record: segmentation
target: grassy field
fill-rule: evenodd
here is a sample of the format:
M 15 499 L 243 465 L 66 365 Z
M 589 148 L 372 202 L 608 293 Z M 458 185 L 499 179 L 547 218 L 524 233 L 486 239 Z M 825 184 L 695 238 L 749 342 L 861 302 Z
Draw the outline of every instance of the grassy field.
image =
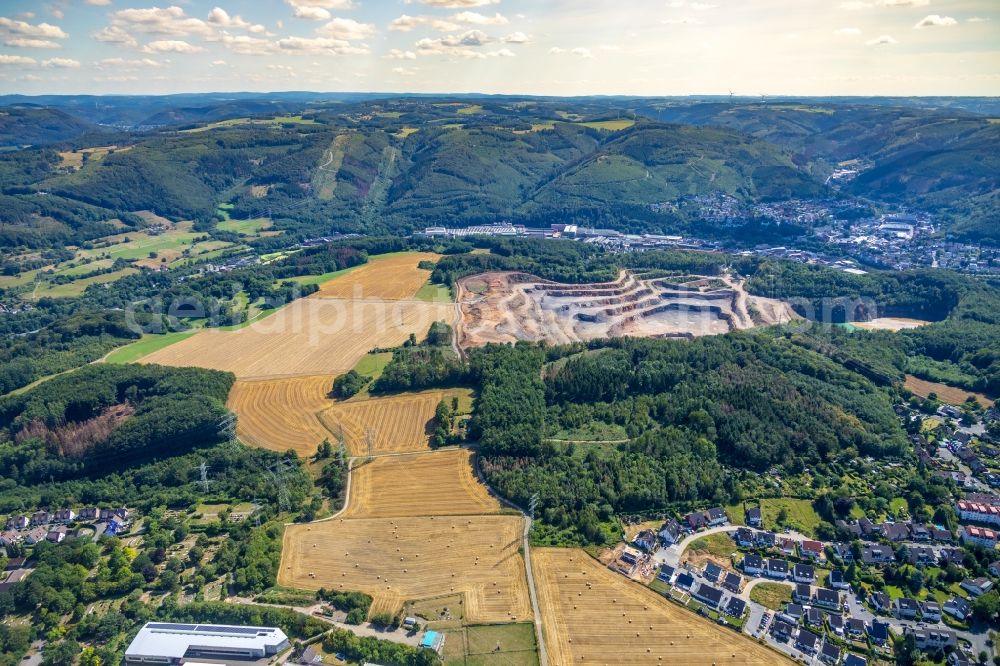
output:
M 449 287 L 444 285 L 434 284 L 427 281 L 416 293 L 414 298 L 427 302 L 453 302 L 453 296 Z
M 138 269 L 126 268 L 121 270 L 102 274 L 88 278 L 75 280 L 65 284 L 47 284 L 36 289 L 33 294 L 35 300 L 45 297 L 56 298 L 70 298 L 77 297 L 83 294 L 87 287 L 93 284 L 105 284 L 114 282 L 123 277 L 137 273 Z
M 475 625 L 447 632 L 443 657 L 445 666 L 536 666 L 539 662 L 533 624 L 528 623 L 494 625 Z
M 461 108 L 457 109 L 456 113 L 459 115 L 472 115 L 480 113 L 483 111 L 483 107 L 480 105 L 469 105 Z
M 729 559 L 733 552 L 738 549 L 732 539 L 726 533 L 716 533 L 699 538 L 693 541 L 688 547 L 687 552 L 698 553 L 706 553 L 721 559 Z
M 610 120 L 578 123 L 582 126 L 601 130 L 612 131 L 618 131 L 632 127 L 635 123 L 635 121 L 631 119 L 620 119 L 616 120 Z
M 751 600 L 773 610 L 780 610 L 784 604 L 791 601 L 792 597 L 792 590 L 790 586 L 777 583 L 759 583 L 751 589 L 750 594 Z
M 134 363 L 145 356 L 194 335 L 196 331 L 184 331 L 159 335 L 155 334 L 146 334 L 138 341 L 115 350 L 106 357 L 105 362 L 115 364 L 121 364 Z
M 762 509 L 763 525 L 765 529 L 774 530 L 780 529 L 777 523 L 777 518 L 783 507 L 787 514 L 786 526 L 809 536 L 815 536 L 815 532 L 821 522 L 820 518 L 813 508 L 810 500 L 789 498 L 762 499 L 760 503 Z M 726 510 L 731 522 L 738 525 L 745 525 L 744 509 L 742 504 L 728 506 Z
M 279 282 L 293 282 L 302 285 L 319 285 L 349 273 L 358 269 L 364 265 L 359 265 L 318 275 L 311 275 L 301 276 L 283 279 Z M 280 253 L 276 253 L 273 260 L 284 258 Z M 262 262 L 267 263 L 263 257 Z
M 266 218 L 251 218 L 253 219 L 239 220 L 229 219 L 218 223 L 217 228 L 221 230 L 236 233 L 247 236 L 253 236 L 266 229 L 270 228 L 272 223 L 270 219 Z
M 235 118 L 206 124 L 198 127 L 181 130 L 180 133 L 197 133 L 219 128 L 230 127 L 245 125 L 261 125 L 270 126 L 284 124 L 303 124 L 312 125 L 317 124 L 315 120 L 303 118 L 301 115 L 278 116 L 268 119 Z

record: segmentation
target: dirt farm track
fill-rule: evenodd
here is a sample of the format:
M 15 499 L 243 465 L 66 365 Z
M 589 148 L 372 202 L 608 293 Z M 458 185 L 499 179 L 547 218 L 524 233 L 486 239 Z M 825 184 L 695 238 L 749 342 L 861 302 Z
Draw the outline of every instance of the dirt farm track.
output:
M 538 592 L 550 666 L 567 666 L 574 664 L 624 664 L 750 666 L 792 665 L 793 661 L 740 634 L 720 627 L 668 602 L 655 592 L 611 571 L 579 549 L 532 549 L 534 576 Z

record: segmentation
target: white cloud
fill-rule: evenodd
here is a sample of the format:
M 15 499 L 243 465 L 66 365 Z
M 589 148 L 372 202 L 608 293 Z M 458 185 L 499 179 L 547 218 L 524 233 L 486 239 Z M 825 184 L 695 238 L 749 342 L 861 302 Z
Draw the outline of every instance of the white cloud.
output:
M 213 29 L 206 22 L 196 18 L 186 16 L 184 10 L 176 5 L 165 8 L 156 7 L 144 8 L 133 8 L 120 10 L 111 14 L 111 27 L 120 29 L 130 34 L 137 32 L 146 34 L 181 37 L 193 34 L 204 36 L 209 36 L 213 34 Z
M 518 31 L 510 34 L 502 38 L 503 42 L 511 44 L 522 44 L 527 43 L 531 40 L 529 36 L 522 32 Z
M 405 51 L 397 49 L 392 49 L 383 57 L 387 59 L 400 60 L 415 60 L 417 57 L 415 53 L 411 51 Z
M 41 63 L 43 67 L 56 68 L 79 68 L 81 64 L 78 60 L 65 58 L 53 58 L 44 61 Z
M 893 45 L 899 42 L 890 35 L 881 35 L 867 42 L 868 45 L 876 46 L 881 45 Z
M 164 64 L 149 58 L 133 59 L 127 59 L 119 57 L 108 58 L 97 61 L 94 64 L 100 69 L 111 68 L 134 69 L 142 67 L 160 67 Z
M 879 4 L 886 7 L 924 7 L 930 5 L 930 0 L 880 0 Z
M 863 0 L 849 0 L 840 4 L 840 8 L 849 11 L 857 11 L 870 8 L 874 5 L 870 2 L 867 2 Z
M 499 13 L 495 13 L 492 17 L 471 11 L 464 11 L 453 15 L 449 18 L 455 22 L 477 25 L 505 25 L 509 23 L 508 19 Z
M 942 16 L 935 14 L 930 14 L 914 25 L 915 30 L 930 27 L 951 27 L 958 24 L 957 20 L 948 16 Z
M 212 67 L 213 66 L 224 66 L 227 64 L 225 60 L 215 60 L 211 62 Z
M 418 27 L 425 26 L 439 32 L 452 32 L 460 30 L 462 26 L 460 24 L 447 20 L 424 15 L 418 16 L 412 16 L 404 14 L 390 22 L 389 27 L 390 31 L 405 32 L 409 32 Z
M 477 7 L 495 4 L 499 4 L 501 0 L 420 0 L 421 3 L 429 6 L 443 8 L 466 8 Z
M 697 25 L 701 23 L 701 21 L 697 19 L 688 17 L 683 17 L 679 18 L 669 18 L 661 20 L 661 24 L 666 25 Z
M 209 12 L 208 19 L 208 23 L 224 28 L 248 28 L 251 24 L 239 16 L 231 16 L 223 9 L 219 7 L 215 7 Z
M 295 17 L 310 20 L 326 20 L 331 18 L 331 14 L 328 10 L 321 7 L 309 6 L 294 6 L 293 11 Z
M 694 2 L 690 4 L 691 9 L 698 11 L 705 11 L 713 9 L 718 5 L 699 2 Z
M 375 32 L 375 26 L 371 24 L 361 23 L 352 19 L 342 18 L 335 18 L 315 31 L 321 36 L 348 41 L 360 41 L 374 34 Z
M 312 7 L 330 10 L 331 9 L 344 10 L 353 8 L 353 4 L 352 0 L 286 0 L 287 3 L 294 8 L 299 7 Z
M 414 68 L 400 67 L 396 67 L 392 69 L 392 72 L 402 76 L 412 76 L 416 74 L 420 69 L 413 67 Z
M 256 56 L 274 53 L 278 48 L 276 44 L 267 39 L 252 37 L 245 35 L 232 35 L 228 33 L 222 33 L 220 37 L 222 44 L 235 54 Z
M 191 54 L 206 51 L 203 47 L 194 45 L 182 40 L 158 40 L 146 44 L 143 50 L 148 53 L 158 53 L 169 52 L 183 54 Z
M 19 37 L 5 40 L 4 43 L 7 46 L 23 48 L 42 48 L 57 49 L 62 48 L 60 44 L 53 41 L 33 38 Z
M 841 28 L 834 31 L 834 34 L 840 36 L 858 36 L 862 34 L 862 32 L 859 28 L 853 27 L 844 27 L 846 28 Z
M 589 48 L 581 47 L 577 47 L 570 49 L 559 47 L 553 47 L 549 49 L 549 53 L 557 55 L 568 54 L 584 58 L 593 58 L 593 55 Z
M 20 37 L 50 39 L 66 39 L 69 35 L 59 27 L 47 23 L 31 24 L 24 21 L 16 20 L 0 16 L 0 35 L 9 36 L 15 38 Z
M 367 48 L 353 46 L 347 41 L 340 39 L 318 37 L 320 38 L 287 37 L 277 41 L 277 45 L 281 50 L 299 54 L 332 55 L 364 54 L 368 52 Z
M 127 46 L 135 47 L 137 43 L 134 37 L 126 31 L 120 27 L 114 26 L 108 26 L 93 35 L 97 41 L 109 43 L 123 44 Z
M 18 55 L 0 54 L 0 65 L 32 65 L 37 64 L 37 61 L 33 58 Z
M 86 4 L 93 6 L 106 6 L 111 4 L 111 0 L 86 0 Z
M 972 23 L 983 23 L 991 20 L 987 17 L 972 17 L 968 19 L 967 18 L 967 22 Z

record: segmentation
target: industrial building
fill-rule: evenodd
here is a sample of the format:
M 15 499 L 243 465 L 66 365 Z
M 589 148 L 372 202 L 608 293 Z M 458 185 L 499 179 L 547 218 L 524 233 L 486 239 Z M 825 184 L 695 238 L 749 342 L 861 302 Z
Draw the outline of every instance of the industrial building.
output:
M 222 662 L 227 664 L 240 663 L 250 663 L 271 658 L 289 647 L 288 637 L 280 629 L 271 627 L 247 627 L 241 626 L 150 622 L 144 626 L 126 650 L 125 657 L 126 666 L 153 664 L 174 666 L 191 665 L 198 661 Z

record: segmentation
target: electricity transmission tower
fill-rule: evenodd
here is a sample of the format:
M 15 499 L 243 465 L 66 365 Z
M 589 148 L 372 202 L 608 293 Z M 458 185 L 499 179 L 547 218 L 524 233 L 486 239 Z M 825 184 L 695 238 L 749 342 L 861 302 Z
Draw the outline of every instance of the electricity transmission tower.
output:
M 375 432 L 372 428 L 368 428 L 365 432 L 365 438 L 367 449 L 367 460 L 370 462 L 374 457 Z
M 203 493 L 208 494 L 209 490 L 208 467 L 206 462 L 203 460 L 199 466 L 200 478 L 200 483 L 202 487 Z
M 225 437 L 229 446 L 235 450 L 239 448 L 239 444 L 236 433 L 237 419 L 236 415 L 231 412 L 227 412 L 227 414 L 221 418 L 217 424 L 217 430 L 220 436 Z
M 529 516 L 533 521 L 535 517 L 536 508 L 539 501 L 539 494 L 535 492 L 532 496 L 529 501 Z
M 279 508 L 284 511 L 290 510 L 291 506 L 290 498 L 288 493 L 287 482 L 285 475 L 287 471 L 287 465 L 291 465 L 290 461 L 286 460 L 280 460 L 266 468 L 277 488 Z

